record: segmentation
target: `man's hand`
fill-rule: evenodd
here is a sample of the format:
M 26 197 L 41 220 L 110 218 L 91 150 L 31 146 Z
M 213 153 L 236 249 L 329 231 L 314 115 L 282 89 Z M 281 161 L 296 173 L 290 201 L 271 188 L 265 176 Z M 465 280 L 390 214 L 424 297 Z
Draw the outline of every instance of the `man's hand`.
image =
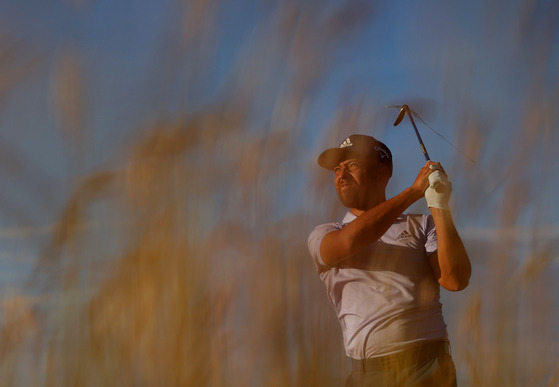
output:
M 440 165 L 431 164 L 429 168 L 433 171 L 429 176 L 429 186 L 425 192 L 425 196 L 428 207 L 441 209 L 445 210 L 449 210 L 449 200 L 452 190 L 452 185 Z
M 429 186 L 429 181 L 428 179 L 431 172 L 429 168 L 431 162 L 427 162 L 419 171 L 417 176 L 413 184 L 410 188 L 414 191 L 418 193 L 419 196 L 418 199 L 424 195 L 425 191 Z
M 433 187 L 439 183 L 446 179 L 446 174 L 440 163 L 438 162 L 427 161 L 425 165 L 421 168 L 413 184 L 410 188 L 419 193 L 420 197 L 424 196 L 425 192 L 429 187 Z

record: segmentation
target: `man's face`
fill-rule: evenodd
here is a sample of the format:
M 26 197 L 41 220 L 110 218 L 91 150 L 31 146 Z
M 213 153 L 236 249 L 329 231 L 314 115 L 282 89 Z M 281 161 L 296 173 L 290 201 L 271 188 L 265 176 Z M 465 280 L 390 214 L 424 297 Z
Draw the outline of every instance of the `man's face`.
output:
M 385 182 L 383 186 L 380 176 L 380 166 L 373 163 L 366 163 L 362 160 L 356 159 L 349 159 L 342 162 L 334 169 L 335 177 L 334 183 L 338 195 L 343 204 L 348 208 L 364 210 L 368 209 L 369 204 L 372 198 L 378 196 L 376 190 L 381 189 L 384 196 Z

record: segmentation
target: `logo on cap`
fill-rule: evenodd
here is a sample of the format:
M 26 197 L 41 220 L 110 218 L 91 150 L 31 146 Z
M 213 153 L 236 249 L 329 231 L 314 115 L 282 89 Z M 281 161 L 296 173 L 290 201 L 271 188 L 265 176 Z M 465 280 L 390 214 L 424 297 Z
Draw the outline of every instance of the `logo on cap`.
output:
M 382 159 L 386 158 L 388 159 L 390 158 L 386 150 L 379 146 L 374 146 L 374 149 L 378 152 L 380 153 Z
M 340 144 L 339 148 L 344 148 L 353 146 L 353 145 L 349 137 L 345 139 L 342 143 L 343 144 Z

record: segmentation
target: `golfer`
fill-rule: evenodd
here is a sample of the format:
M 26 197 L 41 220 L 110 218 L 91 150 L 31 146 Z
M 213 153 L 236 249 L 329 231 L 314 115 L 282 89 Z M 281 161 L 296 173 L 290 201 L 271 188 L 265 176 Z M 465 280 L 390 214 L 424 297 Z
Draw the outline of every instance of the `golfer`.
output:
M 468 285 L 471 269 L 469 258 L 454 224 L 448 204 L 452 186 L 439 163 L 428 161 L 420 170 L 413 184 L 394 197 L 386 199 L 386 186 L 392 174 L 392 154 L 386 145 L 369 136 L 355 134 L 345 139 L 338 148 L 327 149 L 318 158 L 319 165 L 334 172 L 334 185 L 341 202 L 349 210 L 341 222 L 323 224 L 316 227 L 309 236 L 308 245 L 319 275 L 326 287 L 327 294 L 341 325 L 346 353 L 352 360 L 352 371 L 345 386 L 456 386 L 456 371 L 451 357 L 448 336 L 439 299 L 440 285 L 451 291 L 460 291 Z M 407 208 L 425 196 L 431 215 L 405 214 Z

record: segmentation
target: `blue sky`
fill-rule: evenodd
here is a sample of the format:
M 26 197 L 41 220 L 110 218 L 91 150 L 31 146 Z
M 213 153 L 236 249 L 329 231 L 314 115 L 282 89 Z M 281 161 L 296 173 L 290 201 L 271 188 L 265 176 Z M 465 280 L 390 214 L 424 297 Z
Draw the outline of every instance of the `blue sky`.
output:
M 344 94 L 355 100 L 364 98 L 375 125 L 370 131 L 394 150 L 397 176 L 388 188 L 395 193 L 411 182 L 423 159 L 409 123 L 391 128 L 396 112 L 383 106 L 422 100 L 428 124 L 465 153 L 473 151 L 460 142 L 473 124 L 479 132 L 477 164 L 472 166 L 465 157 L 423 125 L 419 127 L 431 157 L 444 163 L 455 184 L 454 198 L 459 204 L 471 199 L 472 191 L 484 196 L 471 207 L 457 206 L 459 224 L 471 230 L 501 227 L 495 215 L 512 173 L 530 191 L 525 216 L 508 227 L 540 227 L 556 231 L 559 221 L 555 193 L 559 188 L 557 145 L 557 119 L 552 111 L 558 99 L 559 32 L 557 6 L 551 1 L 521 2 L 492 1 L 452 2 L 434 1 L 420 2 L 372 2 L 370 21 L 340 43 L 326 80 L 320 84 L 313 96 L 303 131 L 301 150 L 312 161 L 327 142 L 335 147 L 343 138 L 325 139 L 325 128 Z M 50 2 L 28 1 L 4 1 L 0 6 L 4 36 L 24 48 L 14 61 L 37 60 L 26 76 L 5 93 L 0 120 L 0 135 L 4 145 L 20 163 L 20 176 L 4 167 L 7 183 L 1 190 L 8 208 L 0 220 L 0 225 L 8 230 L 32 226 L 42 229 L 54 221 L 69 192 L 72 179 L 118 158 L 118 151 L 137 135 L 138 125 L 162 115 L 173 114 L 185 107 L 171 95 L 175 86 L 179 95 L 181 78 L 174 83 L 153 74 L 158 70 L 173 69 L 162 48 L 179 40 L 167 26 L 179 21 L 171 2 Z M 202 89 L 187 108 L 194 110 L 208 101 L 226 80 L 242 51 L 249 50 L 273 9 L 272 3 L 248 1 L 221 4 L 216 39 L 220 42 Z M 88 148 L 77 164 L 69 161 L 79 153 L 63 138 L 52 96 L 61 57 L 71 57 L 83 78 L 84 102 L 88 108 L 83 115 L 83 135 Z M 526 126 L 534 124 L 532 137 L 526 137 Z M 300 190 L 304 191 L 305 179 L 299 177 Z M 17 67 L 7 61 L 6 68 Z
M 459 202 L 466 186 L 477 185 L 474 191 L 484 194 L 486 203 L 458 219 L 468 228 L 499 227 L 491 211 L 502 201 L 503 187 L 511 172 L 509 160 L 518 158 L 520 136 L 530 112 L 539 109 L 547 118 L 538 122 L 534 141 L 516 172 L 534 189 L 532 201 L 542 227 L 557 227 L 559 213 L 554 194 L 559 188 L 559 159 L 551 149 L 558 144 L 556 119 L 550 109 L 557 101 L 559 51 L 556 7 L 552 1 L 522 2 L 444 2 L 380 2 L 372 4 L 370 22 L 340 44 L 326 82 L 322 83 L 315 94 L 303 133 L 310 159 L 316 156 L 325 142 L 324 129 L 344 92 L 356 99 L 365 96 L 376 125 L 370 132 L 388 144 L 395 154 L 397 177 L 389 188 L 395 193 L 411 181 L 423 159 L 409 122 L 392 129 L 391 124 L 397 111 L 383 106 L 418 100 L 429 114 L 424 117 L 429 125 L 467 154 L 457 134 L 467 132 L 467 113 L 486 125 L 478 125 L 484 141 L 474 167 L 451 146 L 420 123 L 420 130 L 431 157 L 441 161 L 454 176 L 455 198 Z M 5 228 L 18 228 L 22 212 L 37 227 L 45 227 L 54 221 L 68 193 L 68 179 L 108 163 L 136 132 L 136 125 L 163 114 L 173 114 L 183 108 L 170 98 L 160 98 L 165 80 L 151 74 L 161 69 L 160 56 L 165 45 L 175 43 L 177 39 L 166 26 L 178 22 L 171 2 L 85 2 L 44 2 L 28 0 L 1 2 L 3 32 L 9 41 L 22 42 L 21 60 L 39 58 L 26 76 L 6 93 L 0 118 L 0 135 L 4 144 L 24 165 L 23 176 L 11 175 L 3 192 L 10 209 L 0 220 Z M 221 4 L 217 38 L 221 42 L 204 84 L 206 89 L 196 98 L 189 99 L 203 105 L 223 83 L 238 60 L 239 53 L 250 48 L 274 6 L 251 1 Z M 57 61 L 66 55 L 73 56 L 84 78 L 85 102 L 88 106 L 83 118 L 83 133 L 88 149 L 79 166 L 67 164 L 76 151 L 68 151 L 68 140 L 62 137 L 52 97 L 56 82 Z M 478 181 L 463 178 L 462 168 L 472 168 Z M 523 226 L 533 226 L 533 219 L 528 215 Z M 332 147 L 343 140 L 332 138 Z
M 526 243 L 547 244 L 559 238 L 559 209 L 556 196 L 559 189 L 559 123 L 555 108 L 559 102 L 559 5 L 553 0 L 519 1 L 428 1 L 363 1 L 363 8 L 370 12 L 363 25 L 338 40 L 327 41 L 313 35 L 314 42 L 337 48 L 328 65 L 327 75 L 315 86 L 304 108 L 305 119 L 297 122 L 297 148 L 287 165 L 301 167 L 291 175 L 292 191 L 280 187 L 278 217 L 293 211 L 308 210 L 317 221 L 329 221 L 309 196 L 309 182 L 323 173 L 314 163 L 323 146 L 337 146 L 344 138 L 329 131 L 335 111 L 361 103 L 359 131 L 371 134 L 388 144 L 395 157 L 395 176 L 389 187 L 389 196 L 411 184 L 424 160 L 408 120 L 395 128 L 391 127 L 398 111 L 384 105 L 406 103 L 416 108 L 430 126 L 476 161 L 475 165 L 429 129 L 417 122 L 431 158 L 442 162 L 454 183 L 455 220 L 464 236 L 476 239 L 501 238 L 503 229 L 519 246 L 520 255 L 526 253 Z M 0 69 L 5 74 L 24 74 L 11 88 L 0 88 L 0 152 L 0 173 L 5 184 L 0 188 L 0 289 L 23 288 L 24 280 L 78 178 L 106 165 L 119 165 L 125 148 L 138 137 L 145 122 L 204 109 L 235 76 L 247 81 L 251 71 L 262 72 L 265 81 L 249 90 L 267 91 L 255 97 L 257 122 L 249 132 L 265 131 L 274 107 L 266 107 L 280 91 L 290 63 L 274 55 L 275 39 L 259 40 L 273 22 L 275 2 L 242 0 L 215 2 L 218 12 L 213 41 L 200 41 L 199 52 L 211 57 L 201 79 L 193 78 L 188 66 L 200 65 L 194 57 L 169 55 L 169 47 L 180 47 L 186 33 L 180 27 L 183 16 L 173 1 L 123 1 L 95 0 L 73 1 L 5 0 L 0 3 L 0 53 Z M 54 96 L 62 74 L 70 70 L 81 74 L 84 110 L 81 117 L 82 149 L 63 134 Z M 506 200 L 523 205 L 519 216 L 506 221 Z M 324 2 L 324 15 L 344 1 Z M 243 53 L 251 53 L 253 61 L 243 62 Z M 410 210 L 427 211 L 420 202 Z M 557 244 L 551 247 L 557 262 Z M 9 52 L 11 43 L 20 49 Z

